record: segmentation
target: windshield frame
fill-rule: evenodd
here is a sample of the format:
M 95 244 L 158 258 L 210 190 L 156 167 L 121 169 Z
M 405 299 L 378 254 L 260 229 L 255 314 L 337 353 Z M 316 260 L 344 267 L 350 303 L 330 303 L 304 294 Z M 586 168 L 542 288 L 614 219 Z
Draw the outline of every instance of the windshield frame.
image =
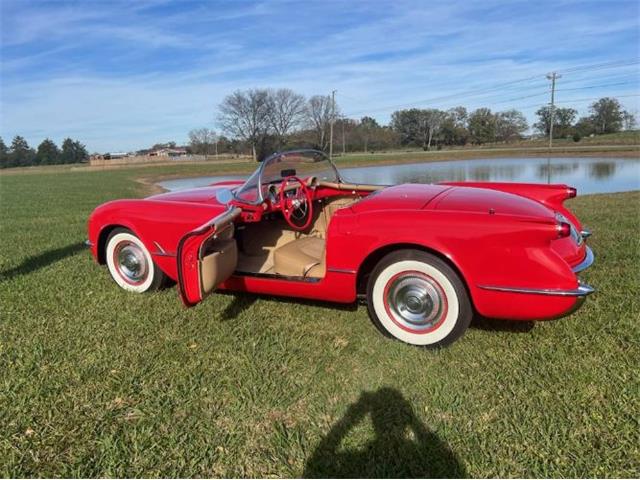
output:
M 322 151 L 314 149 L 295 149 L 297 150 L 280 151 L 271 155 L 262 161 L 260 165 L 247 179 L 242 185 L 233 190 L 233 195 L 234 199 L 239 202 L 250 205 L 257 205 L 265 201 L 262 190 L 263 185 L 262 181 L 265 168 L 275 159 L 282 155 L 301 154 L 311 154 L 319 156 L 324 160 L 326 160 L 335 174 L 336 183 L 343 183 L 343 181 L 339 171 L 328 155 Z M 256 200 L 250 201 L 238 197 L 238 194 L 257 175 L 257 180 L 256 185 L 257 191 Z

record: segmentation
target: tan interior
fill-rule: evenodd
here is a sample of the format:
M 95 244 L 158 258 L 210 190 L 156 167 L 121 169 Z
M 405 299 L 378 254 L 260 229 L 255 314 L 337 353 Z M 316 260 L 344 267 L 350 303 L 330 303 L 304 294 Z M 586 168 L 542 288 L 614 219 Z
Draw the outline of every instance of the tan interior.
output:
M 258 223 L 246 225 L 240 237 L 241 241 L 237 270 L 241 272 L 275 274 L 300 277 L 322 278 L 325 273 L 325 242 L 327 230 L 332 217 L 338 209 L 357 201 L 360 197 L 355 194 L 348 194 L 314 202 L 314 211 L 312 223 L 307 231 L 299 232 L 292 229 L 283 219 L 277 220 L 266 220 Z
M 202 258 L 200 268 L 202 290 L 206 293 L 212 291 L 219 284 L 226 280 L 233 273 L 236 268 L 238 257 L 237 241 L 233 238 L 227 239 L 211 239 L 206 247 L 206 251 L 213 252 L 205 254 Z
M 241 211 L 237 209 L 218 220 L 215 234 L 203 243 L 199 256 L 201 260 L 200 268 L 201 282 L 204 293 L 210 292 L 235 272 L 273 274 L 293 277 L 318 278 L 324 277 L 326 269 L 325 258 L 325 242 L 330 221 L 338 209 L 343 208 L 359 200 L 358 191 L 373 191 L 383 187 L 345 184 L 326 184 L 331 187 L 343 191 L 341 195 L 315 201 L 312 222 L 308 229 L 302 232 L 293 230 L 282 217 L 275 220 L 271 218 L 255 223 L 251 223 L 238 227 L 238 234 L 234 235 L 234 220 Z

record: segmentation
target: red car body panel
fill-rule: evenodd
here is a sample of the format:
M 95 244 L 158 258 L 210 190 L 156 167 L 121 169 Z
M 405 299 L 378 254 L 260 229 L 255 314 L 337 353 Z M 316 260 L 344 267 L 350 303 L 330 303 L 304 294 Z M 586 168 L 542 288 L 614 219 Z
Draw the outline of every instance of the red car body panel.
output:
M 466 285 L 475 310 L 484 316 L 517 320 L 547 319 L 560 316 L 572 310 L 582 298 L 575 296 L 528 294 L 527 290 L 574 290 L 581 285 L 572 268 L 585 259 L 587 252 L 584 242 L 578 244 L 568 237 L 559 238 L 555 212 L 560 212 L 580 230 L 582 225 L 563 204 L 573 190 L 565 185 L 542 185 L 507 183 L 456 182 L 436 185 L 400 185 L 379 190 L 350 206 L 338 210 L 333 216 L 326 235 L 326 276 L 314 281 L 234 274 L 220 285 L 220 289 L 348 303 L 355 301 L 358 291 L 358 280 L 370 266 L 370 261 L 393 248 L 422 248 L 443 257 L 455 267 Z M 102 264 L 104 244 L 109 231 L 118 226 L 129 228 L 142 240 L 160 269 L 173 279 L 178 279 L 177 252 L 180 240 L 190 232 L 201 229 L 228 209 L 216 201 L 216 189 L 236 185 L 243 182 L 225 182 L 208 187 L 157 195 L 144 199 L 109 202 L 97 208 L 90 217 L 88 228 L 89 240 L 94 257 Z M 245 207 L 237 222 L 260 219 L 262 206 Z M 524 292 L 500 291 L 486 287 L 517 288 Z M 196 284 L 184 287 L 195 292 Z

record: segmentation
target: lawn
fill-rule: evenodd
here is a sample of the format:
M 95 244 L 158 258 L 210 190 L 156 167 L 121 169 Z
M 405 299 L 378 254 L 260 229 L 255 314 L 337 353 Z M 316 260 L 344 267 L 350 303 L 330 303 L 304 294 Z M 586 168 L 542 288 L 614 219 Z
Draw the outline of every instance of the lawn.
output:
M 370 476 L 637 477 L 640 473 L 640 361 L 639 192 L 578 197 L 570 205 L 595 233 L 590 240 L 598 261 L 583 277 L 599 289 L 578 313 L 561 320 L 534 325 L 477 319 L 462 339 L 446 350 L 426 351 L 383 338 L 369 322 L 364 305 L 350 308 L 245 295 L 214 294 L 196 308 L 184 309 L 174 289 L 138 296 L 121 291 L 83 247 L 86 218 L 96 205 L 112 198 L 142 196 L 147 190 L 133 176 L 171 174 L 173 169 L 154 168 L 101 171 L 67 171 L 0 176 L 0 475 L 16 477 L 136 476 Z

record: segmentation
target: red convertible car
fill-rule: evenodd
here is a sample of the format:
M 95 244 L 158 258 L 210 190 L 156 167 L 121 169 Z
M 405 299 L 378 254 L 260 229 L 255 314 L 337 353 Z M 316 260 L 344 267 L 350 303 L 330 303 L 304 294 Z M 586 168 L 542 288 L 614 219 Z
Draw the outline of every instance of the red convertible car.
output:
M 111 201 L 96 208 L 88 222 L 88 243 L 97 262 L 106 265 L 118 286 L 133 292 L 144 292 L 161 287 L 168 280 L 176 281 L 181 298 L 187 306 L 196 305 L 215 289 L 350 303 L 364 297 L 373 323 L 382 333 L 410 344 L 434 347 L 451 343 L 463 334 L 475 312 L 486 317 L 516 320 L 552 319 L 572 313 L 594 289 L 580 281 L 576 274 L 593 264 L 594 256 L 584 240 L 589 234 L 562 202 L 576 196 L 576 189 L 563 185 L 467 182 L 386 186 L 345 183 L 331 161 L 321 151 L 301 150 L 272 154 L 246 181 L 224 182 L 189 190 L 165 193 L 141 199 Z

